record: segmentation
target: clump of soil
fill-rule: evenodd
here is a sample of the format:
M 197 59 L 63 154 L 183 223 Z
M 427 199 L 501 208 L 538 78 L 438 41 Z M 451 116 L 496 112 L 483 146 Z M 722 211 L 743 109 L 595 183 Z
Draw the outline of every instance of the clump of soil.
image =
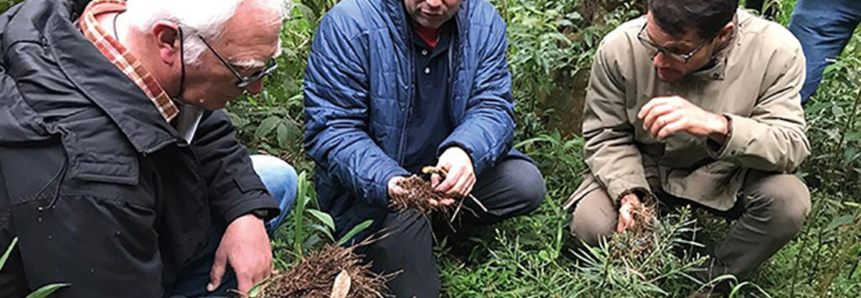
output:
M 263 297 L 270 298 L 294 298 L 298 297 L 313 298 L 349 297 L 354 298 L 382 298 L 389 291 L 385 283 L 392 279 L 398 273 L 379 275 L 370 271 L 370 264 L 362 264 L 361 258 L 354 253 L 355 248 L 364 244 L 345 248 L 329 244 L 320 250 L 311 253 L 300 263 L 292 267 L 287 271 L 276 275 L 268 282 L 263 293 Z
M 446 198 L 444 195 L 438 192 L 432 187 L 430 182 L 424 180 L 420 177 L 414 175 L 399 182 L 398 186 L 405 190 L 404 194 L 394 196 L 390 203 L 391 207 L 396 211 L 401 212 L 408 209 L 414 209 L 425 215 L 435 212 L 445 215 L 450 214 L 452 210 L 451 206 L 440 204 L 432 204 L 430 200 L 434 200 L 439 201 Z

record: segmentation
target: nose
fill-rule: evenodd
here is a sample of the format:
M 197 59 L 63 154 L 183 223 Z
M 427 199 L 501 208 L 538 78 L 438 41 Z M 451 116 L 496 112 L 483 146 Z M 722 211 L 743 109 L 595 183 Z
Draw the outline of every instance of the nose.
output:
M 263 80 L 259 80 L 259 81 L 252 83 L 247 86 L 246 85 L 245 91 L 251 95 L 253 95 L 257 94 L 261 92 L 263 88 Z
M 444 0 L 426 0 L 426 3 L 431 7 L 438 7 L 442 5 L 442 1 Z
M 671 59 L 662 52 L 658 51 L 657 53 L 652 60 L 653 64 L 656 68 L 666 68 L 670 67 L 672 63 Z

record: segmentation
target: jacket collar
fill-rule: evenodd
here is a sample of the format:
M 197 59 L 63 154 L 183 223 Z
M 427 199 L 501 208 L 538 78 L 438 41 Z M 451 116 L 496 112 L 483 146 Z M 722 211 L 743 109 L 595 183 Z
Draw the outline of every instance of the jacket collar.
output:
M 93 44 L 86 40 L 69 19 L 69 10 L 58 5 L 55 13 L 49 17 L 43 33 L 48 51 L 54 55 L 60 68 L 74 85 L 78 87 L 89 99 L 105 112 L 120 129 L 139 153 L 148 154 L 178 140 L 176 130 L 163 120 L 156 108 L 137 85 L 129 79 L 97 50 Z M 49 1 L 55 4 L 59 1 Z
M 404 7 L 403 0 L 382 0 L 384 6 L 384 10 L 391 20 L 400 37 L 398 40 L 405 45 L 412 41 L 408 38 L 411 36 L 410 28 L 410 20 L 405 11 Z M 472 0 L 462 0 L 455 17 L 457 22 L 458 37 L 463 41 L 467 35 L 469 25 L 468 20 L 470 11 L 470 7 Z
M 738 9 L 734 20 L 736 23 L 736 30 L 733 34 L 732 41 L 724 48 L 715 54 L 714 61 L 715 64 L 712 67 L 695 72 L 691 75 L 702 80 L 724 80 L 728 58 L 732 54 L 733 50 L 741 45 L 742 36 L 746 25 L 753 16 L 742 9 Z

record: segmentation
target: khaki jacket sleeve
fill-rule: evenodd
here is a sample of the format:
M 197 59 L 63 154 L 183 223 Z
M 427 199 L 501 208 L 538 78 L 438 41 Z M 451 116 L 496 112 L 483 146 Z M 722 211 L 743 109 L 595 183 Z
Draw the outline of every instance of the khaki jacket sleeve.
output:
M 634 128 L 628 118 L 626 110 L 626 99 L 624 91 L 624 80 L 619 72 L 620 62 L 601 47 L 597 52 L 592 66 L 590 79 L 586 94 L 583 130 L 585 141 L 585 157 L 592 174 L 605 189 L 617 205 L 623 195 L 633 192 L 641 191 L 645 194 L 650 193 L 642 164 L 642 157 L 635 144 L 634 133 Z
M 769 63 L 768 70 L 774 74 L 765 76 L 765 91 L 756 102 L 750 117 L 726 114 L 730 121 L 730 135 L 722 147 L 715 143 L 709 141 L 708 152 L 715 159 L 727 161 L 757 170 L 781 172 L 793 172 L 810 153 L 810 146 L 805 133 L 805 123 L 803 110 L 800 104 L 800 91 L 805 79 L 805 61 L 799 45 L 793 50 L 776 51 Z

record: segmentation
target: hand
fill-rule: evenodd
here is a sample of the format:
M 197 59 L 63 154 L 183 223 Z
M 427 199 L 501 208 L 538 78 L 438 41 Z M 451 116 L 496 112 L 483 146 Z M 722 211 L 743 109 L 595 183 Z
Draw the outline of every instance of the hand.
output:
M 228 263 L 235 273 L 238 281 L 238 292 L 245 293 L 252 287 L 268 278 L 272 271 L 272 253 L 269 239 L 266 233 L 264 222 L 252 214 L 247 214 L 236 219 L 228 226 L 217 249 L 210 274 L 211 281 L 207 286 L 207 291 L 215 291 L 220 285 Z
M 440 157 L 437 166 L 447 172 L 446 176 L 442 182 L 438 175 L 432 175 L 431 180 L 435 190 L 448 196 L 466 197 L 470 194 L 475 183 L 476 179 L 472 162 L 468 154 L 462 149 L 458 147 L 448 147 Z
M 637 195 L 632 193 L 627 195 L 622 198 L 621 202 L 621 206 L 619 210 L 619 215 L 617 227 L 617 232 L 621 233 L 635 225 L 635 221 L 633 217 L 633 210 L 641 207 L 640 201 Z
M 405 177 L 401 176 L 395 176 L 388 181 L 387 186 L 387 192 L 390 198 L 394 198 L 394 197 L 402 195 L 406 193 L 406 190 L 399 186 L 400 183 L 405 180 Z
M 660 139 L 664 139 L 674 133 L 682 131 L 701 137 L 709 137 L 721 143 L 724 141 L 729 130 L 728 125 L 728 120 L 723 116 L 706 111 L 682 98 L 678 96 L 672 96 L 668 97 L 658 97 L 651 100 L 642 107 L 637 116 L 644 121 L 643 128 L 650 132 L 651 136 Z

